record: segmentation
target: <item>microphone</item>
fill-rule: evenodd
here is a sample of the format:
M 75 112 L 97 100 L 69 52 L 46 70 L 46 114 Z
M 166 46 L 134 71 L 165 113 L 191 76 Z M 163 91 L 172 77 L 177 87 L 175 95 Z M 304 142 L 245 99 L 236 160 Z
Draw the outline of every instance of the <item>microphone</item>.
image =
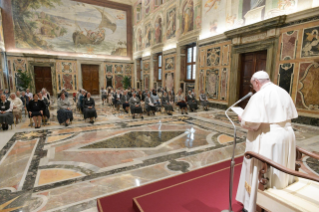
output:
M 230 169 L 229 187 L 229 209 L 224 210 L 221 212 L 232 212 L 232 199 L 233 187 L 233 183 L 234 169 L 235 163 L 234 158 L 235 154 L 236 142 L 236 130 L 237 130 L 236 126 L 228 115 L 228 111 L 233 107 L 246 99 L 253 95 L 253 94 L 254 93 L 250 92 L 236 102 L 225 111 L 225 114 L 226 116 L 229 120 L 233 126 L 234 130 L 234 135 L 233 150 L 231 162 Z

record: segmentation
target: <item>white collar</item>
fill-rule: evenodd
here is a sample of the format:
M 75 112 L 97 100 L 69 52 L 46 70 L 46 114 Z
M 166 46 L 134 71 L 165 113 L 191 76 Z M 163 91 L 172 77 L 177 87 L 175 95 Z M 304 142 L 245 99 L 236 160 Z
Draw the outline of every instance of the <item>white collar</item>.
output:
M 271 82 L 268 82 L 264 84 L 260 89 L 260 90 L 263 89 L 268 86 L 272 84 Z

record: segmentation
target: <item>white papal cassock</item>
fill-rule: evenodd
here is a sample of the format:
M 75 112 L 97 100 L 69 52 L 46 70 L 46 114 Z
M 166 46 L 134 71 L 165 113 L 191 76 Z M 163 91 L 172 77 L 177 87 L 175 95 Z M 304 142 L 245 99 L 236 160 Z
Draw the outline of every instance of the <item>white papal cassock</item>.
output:
M 295 168 L 295 154 L 296 148 L 294 131 L 291 126 L 291 119 L 299 117 L 290 95 L 285 90 L 270 82 L 262 86 L 260 90 L 251 97 L 242 115 L 241 125 L 248 129 L 246 144 L 246 151 L 252 151 L 260 154 L 282 165 L 294 170 Z M 244 158 L 239 183 L 236 200 L 244 204 L 244 208 L 250 212 L 256 211 L 256 201 L 258 185 L 258 173 L 261 167 L 261 163 L 255 159 L 248 159 Z M 269 179 L 268 187 L 280 189 L 286 187 L 294 181 L 294 178 L 271 167 L 266 175 Z

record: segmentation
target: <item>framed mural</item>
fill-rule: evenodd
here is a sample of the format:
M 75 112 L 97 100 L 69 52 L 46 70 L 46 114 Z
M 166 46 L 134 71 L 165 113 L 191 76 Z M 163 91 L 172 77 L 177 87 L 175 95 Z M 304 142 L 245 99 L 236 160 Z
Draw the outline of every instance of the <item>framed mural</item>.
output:
M 181 33 L 184 34 L 193 30 L 194 26 L 194 4 L 193 0 L 184 0 L 181 5 L 181 12 L 182 16 L 181 27 Z
M 45 51 L 62 52 L 80 54 L 90 54 L 129 57 L 132 53 L 131 45 L 132 41 L 131 7 L 127 5 L 111 2 L 104 3 L 98 2 L 94 5 L 88 0 L 80 0 L 76 1 L 68 0 L 13 0 L 11 5 L 12 11 L 12 20 L 14 28 L 13 41 L 9 41 L 9 45 L 16 48 L 39 51 Z M 13 33 L 8 31 L 8 34 Z

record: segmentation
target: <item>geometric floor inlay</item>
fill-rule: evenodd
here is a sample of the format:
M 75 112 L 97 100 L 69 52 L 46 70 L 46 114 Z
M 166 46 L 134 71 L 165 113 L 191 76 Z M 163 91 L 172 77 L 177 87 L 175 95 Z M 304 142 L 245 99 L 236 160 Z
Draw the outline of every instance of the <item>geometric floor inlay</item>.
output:
M 89 145 L 80 148 L 83 149 L 88 149 L 111 148 L 150 148 L 155 147 L 160 145 L 164 142 L 168 141 L 186 132 L 184 131 L 132 131 L 134 132 L 129 132 L 123 135 L 122 135 L 107 139 L 106 140 Z

